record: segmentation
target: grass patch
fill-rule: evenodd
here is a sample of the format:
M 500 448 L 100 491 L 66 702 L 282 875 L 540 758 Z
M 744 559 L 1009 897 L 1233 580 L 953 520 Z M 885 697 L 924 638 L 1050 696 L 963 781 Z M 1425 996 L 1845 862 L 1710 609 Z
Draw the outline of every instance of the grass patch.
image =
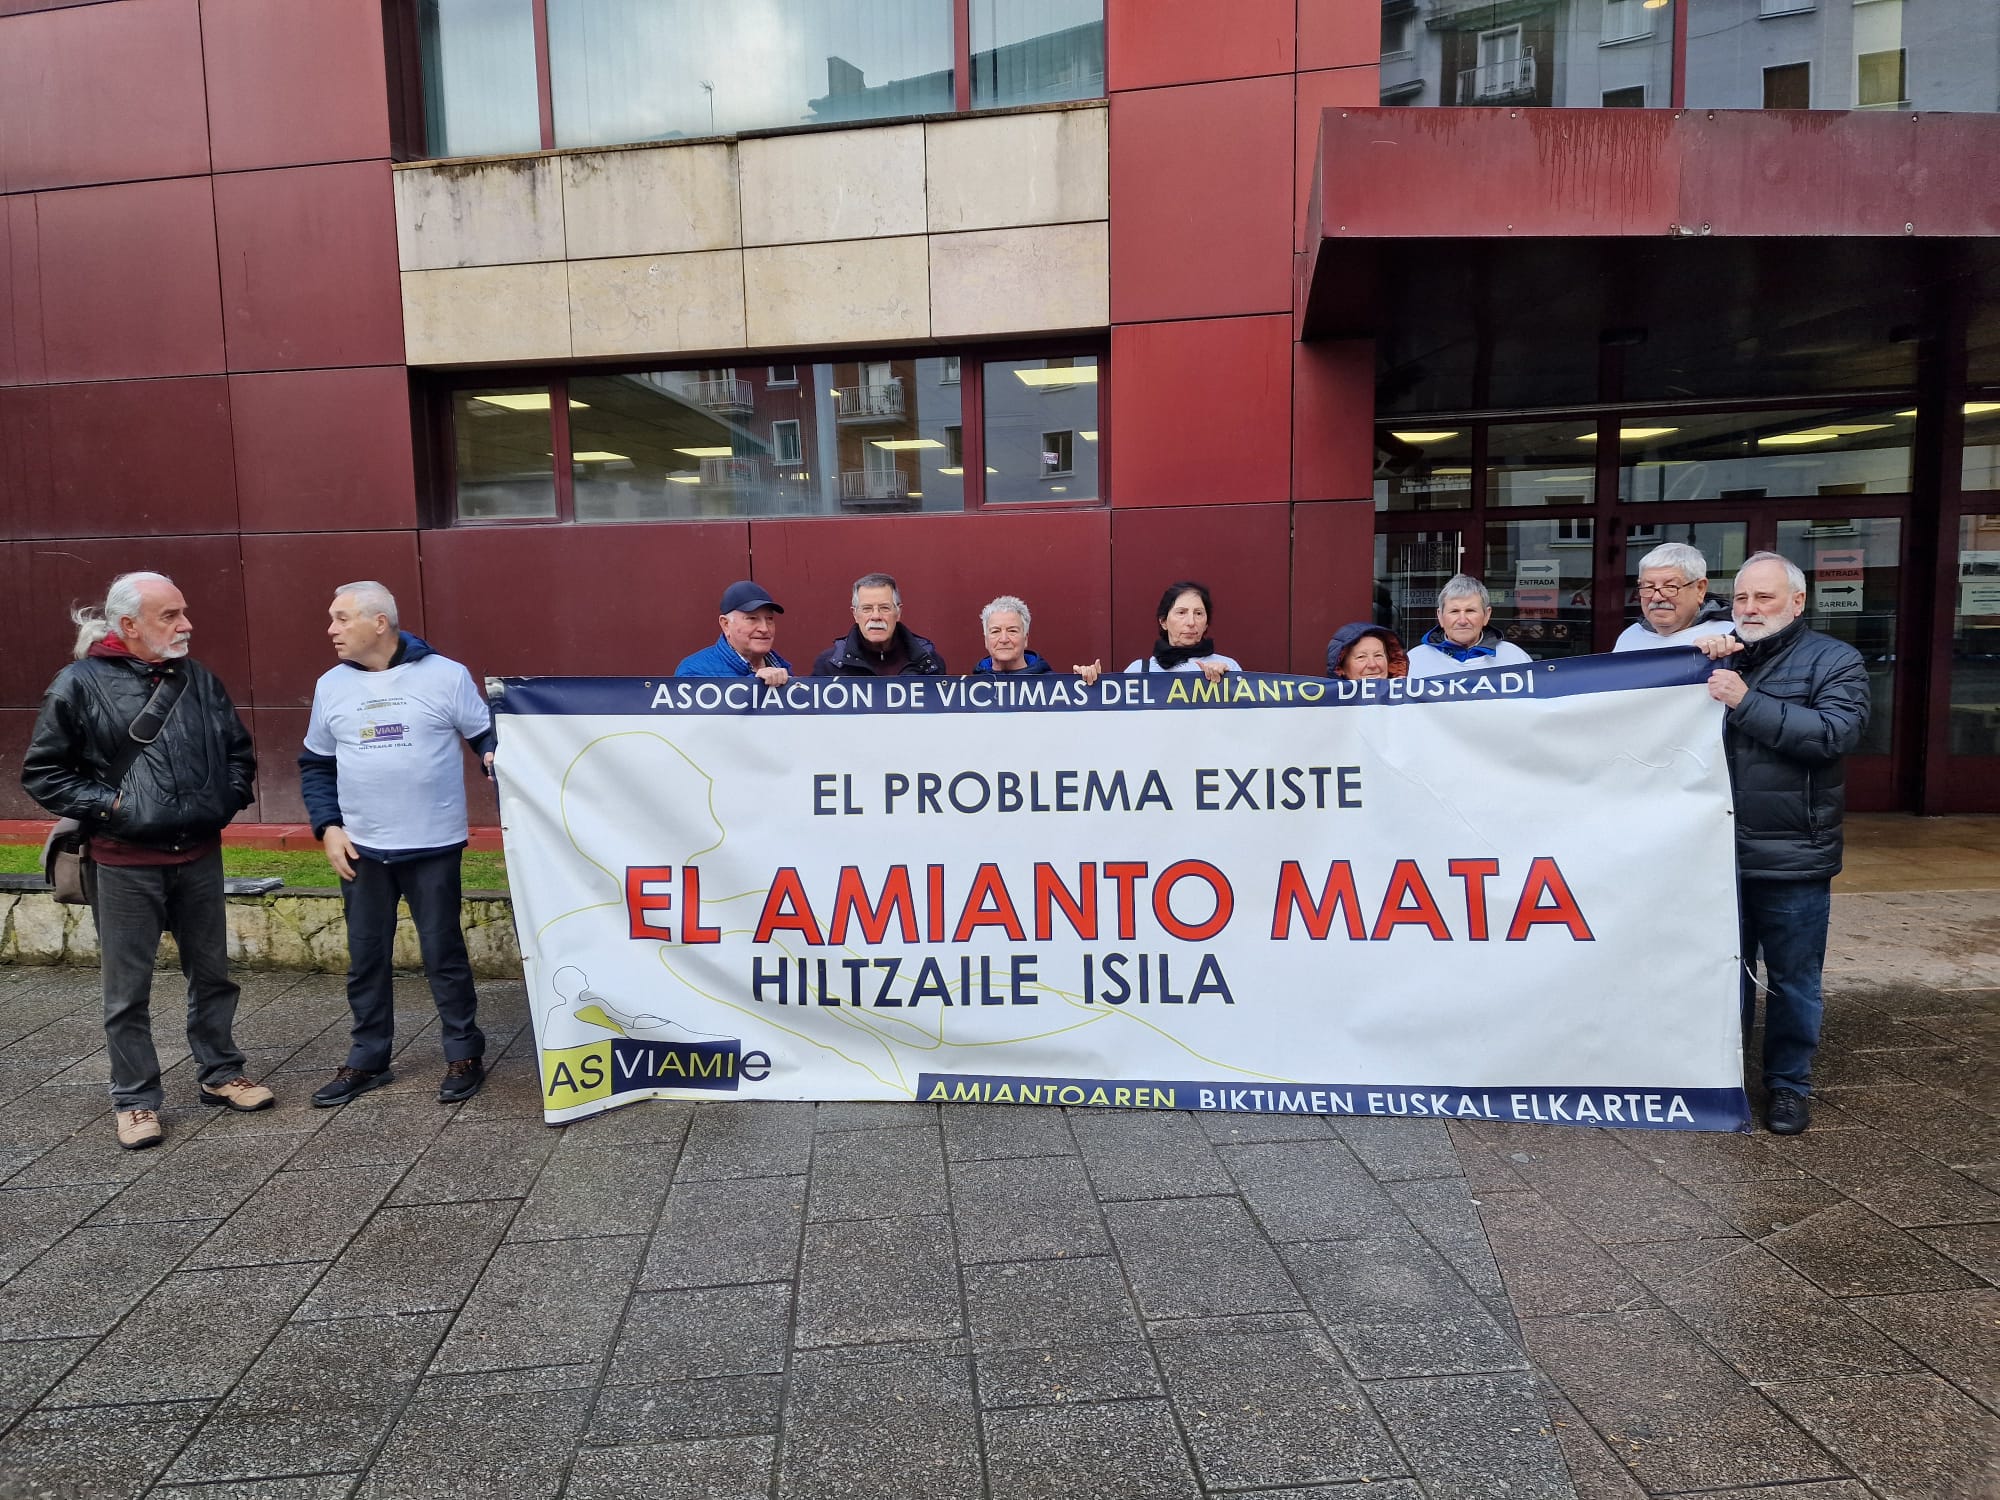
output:
M 289 887 L 334 887 L 339 881 L 320 850 L 267 850 L 225 845 L 223 852 L 224 872 L 231 877 L 281 877 Z M 498 852 L 467 851 L 463 854 L 462 883 L 467 890 L 508 890 L 504 857 Z M 0 874 L 38 873 L 40 869 L 40 845 L 0 844 Z

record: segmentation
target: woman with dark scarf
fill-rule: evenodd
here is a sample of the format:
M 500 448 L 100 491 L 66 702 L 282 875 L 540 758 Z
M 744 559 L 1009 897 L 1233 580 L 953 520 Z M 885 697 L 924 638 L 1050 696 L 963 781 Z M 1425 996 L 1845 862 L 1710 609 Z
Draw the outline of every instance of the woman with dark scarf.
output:
M 1196 581 L 1180 581 L 1169 586 L 1163 593 L 1156 616 L 1159 634 L 1151 655 L 1136 660 L 1125 668 L 1125 672 L 1200 672 L 1210 681 L 1219 680 L 1226 672 L 1244 670 L 1234 659 L 1216 652 L 1208 632 L 1213 606 L 1209 589 Z

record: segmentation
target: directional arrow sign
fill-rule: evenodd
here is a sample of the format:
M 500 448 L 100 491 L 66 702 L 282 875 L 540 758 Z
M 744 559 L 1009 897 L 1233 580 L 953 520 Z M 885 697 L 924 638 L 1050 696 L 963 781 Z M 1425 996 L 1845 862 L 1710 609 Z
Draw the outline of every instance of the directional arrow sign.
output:
M 1846 583 L 1831 585 L 1819 580 L 1815 585 L 1813 605 L 1814 612 L 1821 615 L 1836 613 L 1861 613 L 1863 608 L 1863 589 L 1858 583 Z
M 1815 582 L 1821 584 L 1847 582 L 1859 583 L 1862 579 L 1866 552 L 1858 548 L 1823 549 L 1816 552 L 1814 566 Z

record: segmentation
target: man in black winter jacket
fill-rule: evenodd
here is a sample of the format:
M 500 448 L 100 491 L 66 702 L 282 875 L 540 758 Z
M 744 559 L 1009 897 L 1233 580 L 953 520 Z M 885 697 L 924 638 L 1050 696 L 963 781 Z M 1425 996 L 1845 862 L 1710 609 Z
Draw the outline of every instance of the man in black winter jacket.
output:
M 852 586 L 851 602 L 856 627 L 816 657 L 811 671 L 814 676 L 944 675 L 947 670 L 943 658 L 930 641 L 909 631 L 901 622 L 901 596 L 894 577 L 880 572 L 865 575 Z
M 1800 569 L 1776 553 L 1760 552 L 1748 558 L 1735 579 L 1733 636 L 1710 636 L 1694 643 L 1712 658 L 1730 660 L 1709 677 L 1709 694 L 1727 707 L 1724 735 L 1735 800 L 1745 1034 L 1755 1021 L 1754 963 L 1762 952 L 1767 979 L 1763 1068 L 1767 1091 L 1766 1124 L 1776 1134 L 1796 1134 L 1808 1128 L 1811 1062 L 1820 1037 L 1822 972 L 1830 911 L 1830 882 L 1842 867 L 1843 757 L 1857 747 L 1868 722 L 1871 700 L 1865 663 L 1854 648 L 1803 624 L 1806 582 Z
M 134 1150 L 159 1144 L 162 1083 L 150 1025 L 150 991 L 161 932 L 173 932 L 188 985 L 187 1036 L 198 1070 L 201 1103 L 247 1111 L 271 1107 L 272 1091 L 247 1079 L 232 1030 L 239 992 L 228 971 L 220 832 L 252 800 L 255 760 L 251 740 L 220 681 L 187 654 L 192 631 L 185 599 L 164 575 L 140 572 L 114 579 L 102 610 L 79 611 L 76 659 L 57 676 L 45 696 L 23 761 L 22 786 L 37 803 L 60 817 L 77 818 L 90 837 L 108 1055 L 119 1145 Z

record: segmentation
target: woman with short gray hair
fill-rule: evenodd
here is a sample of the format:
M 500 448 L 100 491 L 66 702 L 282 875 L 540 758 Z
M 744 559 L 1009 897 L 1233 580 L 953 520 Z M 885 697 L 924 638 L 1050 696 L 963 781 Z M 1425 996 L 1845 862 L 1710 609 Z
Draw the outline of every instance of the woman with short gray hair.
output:
M 1409 677 L 1414 679 L 1479 670 L 1490 667 L 1524 664 L 1533 661 L 1529 654 L 1490 628 L 1491 597 L 1484 583 L 1461 573 L 1448 580 L 1438 595 L 1437 625 L 1408 651 Z

